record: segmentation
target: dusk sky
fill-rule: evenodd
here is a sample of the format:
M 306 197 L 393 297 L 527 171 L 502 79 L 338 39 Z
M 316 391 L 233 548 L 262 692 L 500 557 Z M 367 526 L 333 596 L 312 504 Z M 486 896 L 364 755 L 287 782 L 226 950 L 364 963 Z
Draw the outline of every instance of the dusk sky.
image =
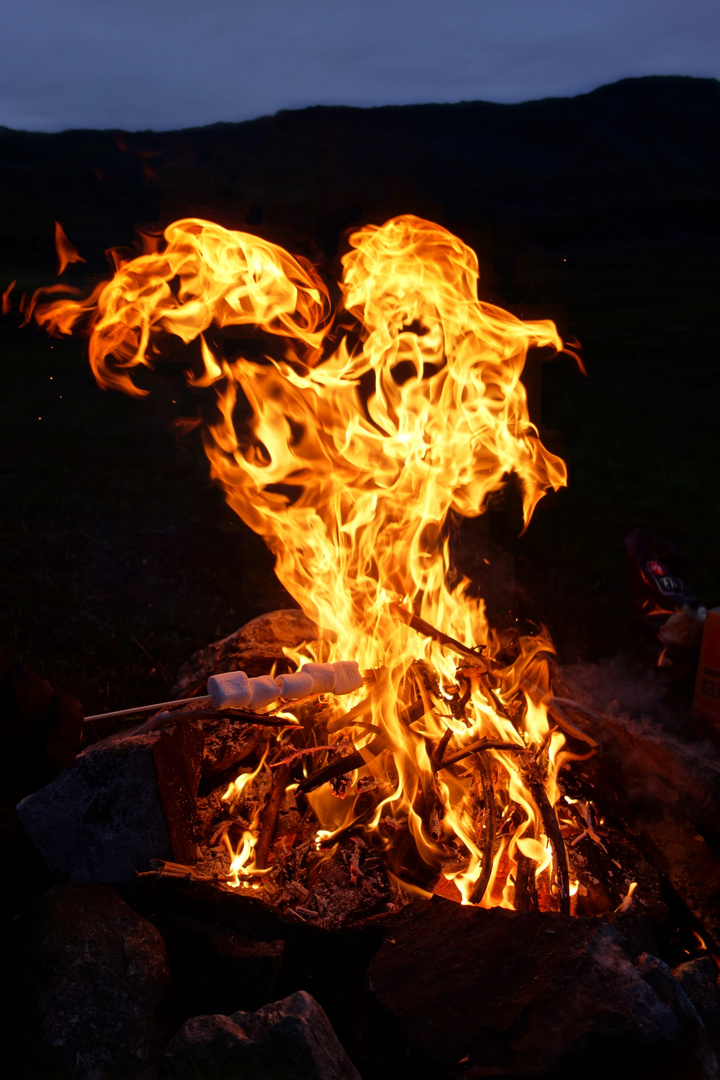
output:
M 657 74 L 720 77 L 720 0 L 288 0 L 44 0 L 4 1 L 0 26 L 0 125 L 44 132 L 83 127 L 163 130 L 247 118 L 316 104 L 375 105 L 470 100 L 509 102 L 578 94 L 625 77 Z

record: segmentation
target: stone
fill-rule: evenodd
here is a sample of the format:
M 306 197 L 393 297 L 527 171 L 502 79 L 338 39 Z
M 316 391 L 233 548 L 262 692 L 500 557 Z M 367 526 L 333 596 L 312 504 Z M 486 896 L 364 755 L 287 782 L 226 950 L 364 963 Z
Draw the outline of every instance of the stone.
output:
M 202 1014 L 247 1011 L 300 990 L 308 991 L 322 1007 L 343 1045 L 350 1044 L 365 1006 L 368 963 L 383 941 L 382 925 L 371 919 L 367 925 L 328 932 L 277 905 L 271 906 L 258 899 L 256 893 L 222 888 L 212 883 L 167 877 L 140 878 L 133 890 L 133 905 L 155 924 L 166 941 L 183 1020 Z M 244 985 L 238 982 L 234 1000 L 229 975 L 232 966 L 245 966 Z M 208 987 L 207 979 L 215 963 L 223 974 L 224 986 Z M 278 953 L 282 950 L 282 962 L 276 984 L 269 985 Z
M 417 1076 L 433 1075 L 458 1065 L 474 1076 L 565 1078 L 574 1075 L 589 1080 L 615 1074 L 619 1067 L 635 1080 L 709 1080 L 717 1075 L 717 1063 L 699 1016 L 664 963 L 652 956 L 635 957 L 617 931 L 598 919 L 464 907 L 436 897 L 431 902 L 416 901 L 387 926 L 385 942 L 370 964 L 369 982 L 386 1034 L 398 1040 L 392 1059 L 402 1077 L 408 1053 Z M 377 1054 L 371 1022 L 367 1022 L 362 1052 L 370 1059 Z
M 207 680 L 212 674 L 243 669 L 250 678 L 269 674 L 273 664 L 288 664 L 282 647 L 295 647 L 303 642 L 318 639 L 318 627 L 299 610 L 289 609 L 271 612 L 253 620 L 232 634 L 196 652 L 180 670 L 172 694 L 176 699 L 206 693 Z
M 3 1019 L 3 1045 L 12 1060 L 12 1077 L 22 1080 L 155 1080 L 163 1051 L 172 1032 L 169 1022 L 170 972 L 164 943 L 156 929 L 109 889 L 95 884 L 58 885 L 44 894 L 19 921 L 9 969 Z
M 657 866 L 665 875 L 673 889 L 702 928 L 702 932 L 710 937 L 716 946 L 720 939 L 720 864 L 703 836 L 687 821 L 669 817 L 656 821 L 643 822 L 642 830 Z
M 178 724 L 175 730 L 115 738 L 94 745 L 78 757 L 73 768 L 64 772 L 44 788 L 22 800 L 16 808 L 26 834 L 49 868 L 68 881 L 91 881 L 110 884 L 134 881 L 136 871 L 149 870 L 149 859 L 182 860 L 196 857 L 192 832 L 195 796 L 200 772 L 202 741 Z
M 188 1021 L 169 1045 L 164 1063 L 167 1080 L 304 1080 L 360 1080 L 360 1076 L 339 1042 L 323 1010 L 309 993 L 300 991 L 254 1012 L 238 1012 L 230 1016 L 221 1015 L 201 1016 Z
M 715 966 L 709 955 L 683 963 L 672 969 L 673 975 L 700 1016 L 716 1055 L 720 1054 L 720 990 Z
M 255 940 L 232 929 L 197 919 L 175 915 L 159 920 L 159 927 L 167 946 L 173 973 L 176 998 L 183 1017 L 190 1017 L 203 1013 L 231 1013 L 240 1008 L 247 1010 L 256 1009 L 273 1000 L 275 987 L 283 958 L 284 942 L 279 939 L 269 941 Z

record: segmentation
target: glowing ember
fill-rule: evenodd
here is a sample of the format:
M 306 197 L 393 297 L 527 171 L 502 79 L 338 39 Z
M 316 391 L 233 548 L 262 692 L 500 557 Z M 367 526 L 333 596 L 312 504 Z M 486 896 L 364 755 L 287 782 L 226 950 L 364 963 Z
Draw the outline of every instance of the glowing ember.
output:
M 567 756 L 562 733 L 550 729 L 542 697 L 548 692 L 547 637 L 524 639 L 519 657 L 507 667 L 492 659 L 499 650 L 480 601 L 468 595 L 467 580 L 451 585 L 446 523 L 449 514 L 476 516 L 511 471 L 521 480 L 525 524 L 545 491 L 566 484 L 565 464 L 545 449 L 529 419 L 521 374 L 529 346 L 563 346 L 551 321 L 527 323 L 477 298 L 478 259 L 460 240 L 436 225 L 408 214 L 355 232 L 343 260 L 342 309 L 332 316 L 327 289 L 312 266 L 266 241 L 193 218 L 176 222 L 165 230 L 165 246 L 117 264 L 115 276 L 89 297 L 44 301 L 42 292 L 33 298 L 34 317 L 52 332 L 69 333 L 81 318 L 90 320 L 90 361 L 99 384 L 140 394 L 132 379 L 138 366 L 152 367 L 172 337 L 201 345 L 187 381 L 217 391 L 217 416 L 204 429 L 212 476 L 222 484 L 229 504 L 275 553 L 278 578 L 322 629 L 321 640 L 293 652 L 296 664 L 353 658 L 366 674 L 366 686 L 344 702 L 327 697 L 315 753 L 304 750 L 305 775 L 339 759 L 324 744 L 342 742 L 353 754 L 333 771 L 340 800 L 328 783 L 302 782 L 319 823 L 318 846 L 355 822 L 388 850 L 388 863 L 403 878 L 407 848 L 456 885 L 464 902 L 513 906 L 522 887 L 543 890 L 547 903 L 569 908 L 569 887 L 563 845 L 553 807 L 559 796 L 557 774 Z M 282 359 L 227 359 L 209 341 L 229 326 L 251 326 L 285 340 Z M 258 821 L 254 821 L 233 856 L 232 880 L 253 873 Z M 252 784 L 261 767 L 241 781 Z

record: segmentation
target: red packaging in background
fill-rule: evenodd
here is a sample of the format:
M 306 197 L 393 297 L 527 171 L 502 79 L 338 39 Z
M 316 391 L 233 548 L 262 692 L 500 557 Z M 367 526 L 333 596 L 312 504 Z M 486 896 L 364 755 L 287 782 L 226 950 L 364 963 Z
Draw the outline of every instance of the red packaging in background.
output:
M 693 700 L 693 710 L 709 719 L 720 722 L 720 607 L 708 610 L 705 620 Z

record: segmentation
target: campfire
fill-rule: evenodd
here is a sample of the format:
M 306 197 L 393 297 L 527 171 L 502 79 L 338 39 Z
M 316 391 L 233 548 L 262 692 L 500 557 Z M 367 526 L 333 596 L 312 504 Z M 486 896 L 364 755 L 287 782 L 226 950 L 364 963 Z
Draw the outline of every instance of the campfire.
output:
M 521 484 L 525 526 L 546 491 L 566 484 L 565 464 L 544 447 L 529 415 L 521 376 L 529 348 L 564 349 L 550 321 L 525 322 L 477 297 L 478 265 L 474 251 L 437 224 L 407 214 L 351 234 L 335 309 L 327 286 L 310 262 L 260 238 L 196 219 L 178 220 L 134 258 L 116 255 L 116 273 L 87 297 L 40 289 L 25 313 L 56 335 L 87 326 L 91 367 L 100 386 L 143 395 L 141 371 L 171 357 L 183 366 L 187 382 L 212 401 L 204 407 L 203 437 L 213 479 L 221 484 L 231 507 L 272 548 L 278 576 L 317 631 L 286 647 L 284 666 L 247 681 L 245 673 L 216 672 L 207 699 L 165 706 L 139 732 L 177 723 L 202 723 L 207 737 L 230 724 L 239 776 L 206 794 L 204 857 L 192 866 L 162 863 L 159 872 L 213 878 L 319 916 L 323 910 L 309 901 L 321 865 L 341 850 L 353 885 L 363 884 L 370 905 L 385 911 L 401 893 L 441 894 L 468 905 L 570 912 L 573 894 L 586 891 L 569 837 L 598 839 L 588 799 L 563 795 L 560 772 L 573 761 L 593 754 L 596 743 L 569 714 L 576 706 L 552 693 L 553 646 L 542 627 L 531 637 L 488 625 L 482 600 L 451 565 L 449 531 L 454 520 L 481 514 L 512 472 Z M 62 258 L 78 258 L 63 233 Z M 244 346 L 262 334 L 263 355 Z

